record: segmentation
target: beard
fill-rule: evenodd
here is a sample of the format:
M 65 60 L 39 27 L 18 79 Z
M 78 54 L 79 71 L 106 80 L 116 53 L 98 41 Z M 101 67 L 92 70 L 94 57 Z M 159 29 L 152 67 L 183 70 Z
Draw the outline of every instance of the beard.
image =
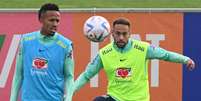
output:
M 126 46 L 127 42 L 119 41 L 120 42 L 116 42 L 117 47 L 120 48 L 124 48 Z

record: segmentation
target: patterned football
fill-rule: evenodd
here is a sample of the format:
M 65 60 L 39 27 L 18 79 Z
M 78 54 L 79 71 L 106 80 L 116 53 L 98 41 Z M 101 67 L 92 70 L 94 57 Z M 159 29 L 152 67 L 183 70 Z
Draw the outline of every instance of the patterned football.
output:
M 110 25 L 107 19 L 101 16 L 92 16 L 86 20 L 84 24 L 83 31 L 84 29 L 84 34 L 90 41 L 97 42 L 101 42 L 109 35 L 110 31 Z

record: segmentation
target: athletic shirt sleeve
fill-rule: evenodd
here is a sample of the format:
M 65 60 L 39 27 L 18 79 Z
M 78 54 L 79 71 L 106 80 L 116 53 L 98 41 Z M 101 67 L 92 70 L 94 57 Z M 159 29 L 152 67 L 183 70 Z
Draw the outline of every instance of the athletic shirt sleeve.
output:
M 149 59 L 159 59 L 161 60 L 173 62 L 186 64 L 189 59 L 190 58 L 181 54 L 165 50 L 165 49 L 158 47 L 156 47 L 152 45 L 151 44 L 148 48 L 148 50 L 146 58 Z
M 78 90 L 83 86 L 95 75 L 103 68 L 103 65 L 100 57 L 99 54 L 90 62 L 89 62 L 84 72 L 82 73 L 81 74 L 77 79 L 75 82 L 75 86 L 74 91 Z
M 70 47 L 68 47 L 65 60 L 64 71 L 65 85 L 65 90 L 66 94 L 65 101 L 72 101 L 73 92 L 74 78 L 74 66 L 73 51 L 73 47 L 71 42 L 69 46 Z
M 15 71 L 12 83 L 11 93 L 10 97 L 10 101 L 17 101 L 19 93 L 19 92 L 21 85 L 23 77 L 23 69 L 22 65 L 23 61 L 22 56 L 23 58 L 23 53 L 22 49 L 23 50 L 22 48 L 23 44 L 22 46 L 22 41 L 21 39 L 20 44 L 18 50 L 17 56 L 16 60 Z

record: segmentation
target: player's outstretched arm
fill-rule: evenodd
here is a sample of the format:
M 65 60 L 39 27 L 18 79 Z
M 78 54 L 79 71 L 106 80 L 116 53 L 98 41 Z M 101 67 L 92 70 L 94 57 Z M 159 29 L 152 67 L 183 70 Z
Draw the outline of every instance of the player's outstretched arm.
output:
M 77 79 L 75 82 L 74 89 L 74 91 L 77 91 L 78 90 L 83 86 L 95 75 L 103 68 L 102 62 L 99 55 L 97 55 L 87 66 L 85 71 L 82 73 L 81 74 Z
M 193 60 L 188 57 L 178 53 L 165 50 L 165 49 L 159 47 L 155 47 L 151 45 L 152 46 L 149 46 L 147 54 L 147 57 L 145 58 L 150 59 L 158 59 L 171 62 L 180 63 L 186 64 L 188 69 L 191 70 L 193 70 L 195 68 L 195 64 Z

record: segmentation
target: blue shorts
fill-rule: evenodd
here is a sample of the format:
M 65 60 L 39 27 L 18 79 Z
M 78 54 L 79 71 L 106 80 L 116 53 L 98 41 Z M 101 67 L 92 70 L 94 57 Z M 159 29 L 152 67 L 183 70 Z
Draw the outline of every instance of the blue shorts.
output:
M 116 101 L 109 95 L 104 95 L 96 97 L 93 101 Z

